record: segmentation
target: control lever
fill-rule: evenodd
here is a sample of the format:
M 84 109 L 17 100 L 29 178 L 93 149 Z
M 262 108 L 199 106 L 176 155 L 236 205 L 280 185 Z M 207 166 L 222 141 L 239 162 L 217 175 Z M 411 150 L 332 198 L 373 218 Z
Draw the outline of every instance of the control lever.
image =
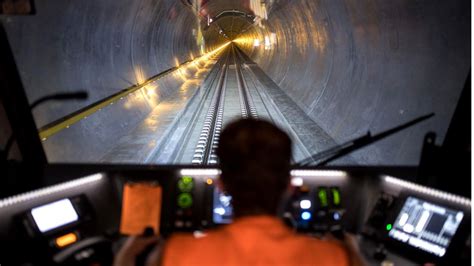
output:
M 146 260 L 148 256 L 152 251 L 156 244 L 157 243 L 153 243 L 146 247 L 144 251 L 136 257 L 135 265 L 138 266 L 144 266 L 146 262 Z M 154 231 L 153 228 L 149 227 L 146 227 L 142 235 L 142 237 L 150 237 L 154 235 Z
M 343 227 L 340 227 L 336 229 L 331 229 L 330 231 L 331 235 L 335 237 L 335 238 L 339 240 L 344 241 L 345 237 L 345 233 L 343 229 L 341 228 Z
M 386 256 L 387 256 L 387 252 L 384 245 L 383 244 L 379 244 L 381 245 L 378 245 L 373 255 L 374 259 L 381 261 L 385 260 Z

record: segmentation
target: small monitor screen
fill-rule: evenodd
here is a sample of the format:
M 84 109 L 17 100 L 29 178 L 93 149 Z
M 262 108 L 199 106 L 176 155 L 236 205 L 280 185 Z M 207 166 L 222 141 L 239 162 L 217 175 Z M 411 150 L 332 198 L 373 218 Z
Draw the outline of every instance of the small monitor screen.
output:
M 68 199 L 63 199 L 58 201 L 57 201 L 38 207 L 32 209 L 31 214 L 39 230 L 43 233 L 62 226 L 73 222 L 77 221 L 79 217 L 70 200 Z
M 216 224 L 227 224 L 232 222 L 233 213 L 233 209 L 231 203 L 231 196 L 226 195 L 221 191 L 217 188 L 215 188 L 213 194 L 213 222 Z
M 438 205 L 413 197 L 408 197 L 404 204 L 389 233 L 389 237 L 407 244 L 413 247 L 435 255 L 439 257 L 443 257 L 464 216 L 464 212 L 451 209 Z

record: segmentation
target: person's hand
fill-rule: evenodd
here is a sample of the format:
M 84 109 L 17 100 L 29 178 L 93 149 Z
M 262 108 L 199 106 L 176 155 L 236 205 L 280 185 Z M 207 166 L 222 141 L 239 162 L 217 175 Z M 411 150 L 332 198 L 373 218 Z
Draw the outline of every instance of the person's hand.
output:
M 158 236 L 145 237 L 141 236 L 130 236 L 126 241 L 114 258 L 114 266 L 135 266 L 137 256 L 141 254 L 148 246 L 154 244 L 158 242 L 159 238 Z
M 345 247 L 349 254 L 351 261 L 351 265 L 354 266 L 363 266 L 368 264 L 362 256 L 359 247 L 358 242 L 355 235 L 347 233 L 344 233 L 344 238 L 343 242 Z
M 160 241 L 158 245 L 156 245 L 154 249 L 151 251 L 146 260 L 145 266 L 156 266 L 161 265 L 162 259 L 162 255 L 164 242 L 162 241 Z
M 361 254 L 359 247 L 358 242 L 355 235 L 345 232 L 343 234 L 343 239 L 337 238 L 336 238 L 331 234 L 326 234 L 323 238 L 324 240 L 337 242 L 341 244 L 344 248 L 346 250 L 348 257 L 349 255 L 350 265 L 353 266 L 363 266 L 368 265 L 367 263 Z

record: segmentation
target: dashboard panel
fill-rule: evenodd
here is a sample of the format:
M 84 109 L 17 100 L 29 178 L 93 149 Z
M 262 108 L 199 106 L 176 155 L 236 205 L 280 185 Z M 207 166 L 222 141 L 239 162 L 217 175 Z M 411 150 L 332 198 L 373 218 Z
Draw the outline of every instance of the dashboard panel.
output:
M 7 218 L 0 220 L 0 238 L 5 245 L 3 250 L 27 249 L 29 255 L 18 257 L 8 252 L 0 255 L 1 260 L 22 263 L 66 265 L 85 262 L 110 261 L 114 244 L 122 239 L 121 224 L 123 192 L 127 184 L 152 184 L 162 189 L 161 210 L 157 216 L 160 234 L 165 238 L 176 232 L 201 232 L 231 223 L 233 219 L 232 197 L 219 190 L 217 185 L 220 170 L 216 168 L 205 168 L 172 166 L 155 168 L 145 167 L 127 167 L 123 166 L 97 172 L 97 167 L 91 167 L 92 174 L 62 182 L 37 190 L 0 200 L 0 215 Z M 299 233 L 319 237 L 329 234 L 342 239 L 345 231 L 356 235 L 365 258 L 371 265 L 387 261 L 397 264 L 439 262 L 471 258 L 462 252 L 470 251 L 470 199 L 451 194 L 388 175 L 383 170 L 371 169 L 293 169 L 291 173 L 291 184 L 281 203 L 278 214 L 285 223 Z M 74 173 L 74 165 L 65 171 Z

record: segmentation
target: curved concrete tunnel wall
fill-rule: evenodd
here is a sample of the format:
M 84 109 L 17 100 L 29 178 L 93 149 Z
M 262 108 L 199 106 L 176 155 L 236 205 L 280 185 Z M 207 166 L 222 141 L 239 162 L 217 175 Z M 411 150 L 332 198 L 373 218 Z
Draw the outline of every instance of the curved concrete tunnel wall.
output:
M 7 31 L 30 103 L 43 96 L 55 93 L 82 90 L 89 91 L 88 101 L 51 102 L 37 108 L 34 113 L 37 126 L 40 127 L 121 90 L 146 79 L 191 58 L 200 54 L 196 39 L 198 25 L 197 20 L 190 8 L 177 1 L 162 1 L 142 0 L 138 1 L 116 0 L 88 1 L 71 1 L 54 0 L 50 1 L 36 1 L 37 14 L 30 17 L 3 17 L 2 21 Z M 49 161 L 98 161 L 106 151 L 110 150 L 118 139 L 132 129 L 153 109 L 154 105 L 132 104 L 131 108 L 116 108 L 95 113 L 88 123 L 78 123 L 59 133 L 44 143 Z M 180 86 L 183 81 L 170 77 L 160 82 L 157 90 L 158 98 L 162 98 Z
M 283 0 L 270 11 L 268 21 L 263 21 L 264 30 L 256 26 L 241 36 L 251 41 L 241 43 L 242 47 L 277 84 L 317 123 L 340 143 L 370 131 L 377 132 L 432 111 L 436 113 L 435 118 L 352 155 L 360 164 L 414 164 L 418 162 L 423 136 L 428 130 L 436 131 L 442 141 L 470 67 L 470 9 L 468 1 L 425 0 L 421 1 L 323 0 Z M 199 53 L 193 33 L 196 18 L 191 10 L 178 1 L 116 1 L 106 0 L 89 2 L 55 1 L 38 1 L 38 16 L 27 18 L 3 18 L 9 35 L 30 101 L 49 93 L 68 90 L 87 89 L 91 95 L 88 104 L 137 82 L 137 69 L 141 69 L 145 78 L 160 72 Z M 69 160 L 94 161 L 96 155 L 114 146 L 108 132 L 119 129 L 124 134 L 153 107 L 138 107 L 133 110 L 119 110 L 105 114 L 98 114 L 95 122 L 73 131 L 67 154 L 47 154 L 54 161 L 63 161 L 77 150 L 90 149 L 92 151 Z M 36 123 L 41 126 L 85 106 L 83 102 L 50 104 L 35 111 Z M 277 42 L 268 50 L 253 47 L 251 42 L 255 38 L 263 39 L 273 32 Z M 174 79 L 160 85 L 164 93 L 179 86 Z M 214 38 L 217 31 L 203 33 L 207 40 Z M 89 146 L 91 135 L 100 145 Z M 213 47 L 222 41 L 216 35 Z
M 443 140 L 470 68 L 470 1 L 375 1 L 371 0 L 321 1 L 304 0 L 290 2 L 271 12 L 263 30 L 254 29 L 241 37 L 248 38 L 243 47 L 271 78 L 318 124 L 339 143 L 361 136 L 371 130 L 373 134 L 427 113 L 435 112 L 436 116 L 432 119 L 353 154 L 359 164 L 418 164 L 424 135 L 429 131 L 436 131 L 438 144 Z M 267 51 L 262 44 L 256 49 L 252 47 L 252 38 L 263 40 L 272 33 L 276 34 L 276 45 Z

